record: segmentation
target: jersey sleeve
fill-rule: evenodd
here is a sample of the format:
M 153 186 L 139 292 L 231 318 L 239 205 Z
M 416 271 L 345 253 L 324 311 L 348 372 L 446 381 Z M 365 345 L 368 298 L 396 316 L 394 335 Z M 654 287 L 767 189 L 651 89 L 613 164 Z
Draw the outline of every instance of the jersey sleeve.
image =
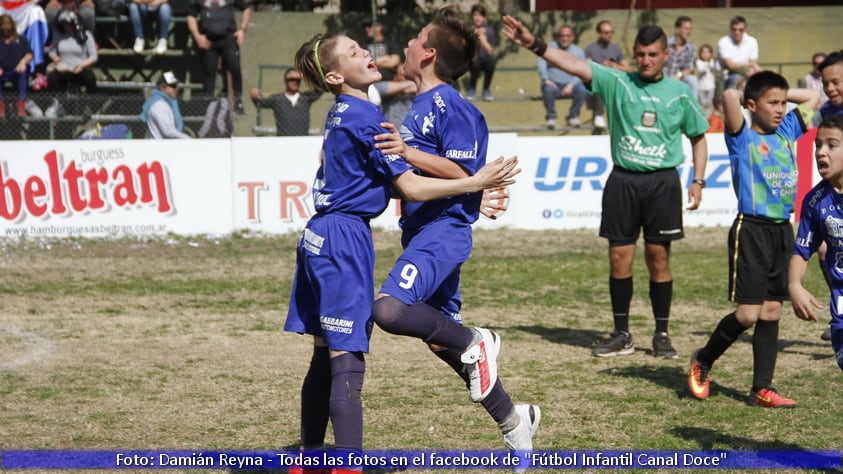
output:
M 806 195 L 802 203 L 802 207 L 793 253 L 807 260 L 816 252 L 822 242 L 822 238 L 819 226 L 821 222 L 815 208 L 816 201 L 820 198 L 816 187 L 811 192 Z
M 472 175 L 476 173 L 482 166 L 478 151 L 486 137 L 480 136 L 480 131 L 477 126 L 477 118 L 468 107 L 458 101 L 454 101 L 448 104 L 452 108 L 437 118 L 439 125 L 441 155 L 460 165 Z

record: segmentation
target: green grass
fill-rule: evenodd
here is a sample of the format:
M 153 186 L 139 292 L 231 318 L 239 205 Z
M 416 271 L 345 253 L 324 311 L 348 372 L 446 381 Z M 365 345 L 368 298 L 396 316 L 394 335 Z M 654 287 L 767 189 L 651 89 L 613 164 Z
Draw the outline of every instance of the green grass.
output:
M 312 350 L 310 338 L 281 332 L 294 267 L 296 235 L 269 237 L 240 233 L 221 239 L 180 238 L 113 241 L 90 240 L 1 242 L 0 252 L 0 449 L 67 449 L 270 450 L 297 446 L 299 389 Z M 733 308 L 726 298 L 726 228 L 690 228 L 671 251 L 675 284 L 670 333 L 681 356 L 677 361 L 655 360 L 647 354 L 653 325 L 641 252 L 637 255 L 631 325 L 638 351 L 633 355 L 605 360 L 590 356 L 590 346 L 611 330 L 606 243 L 592 231 L 551 231 L 477 230 L 473 255 L 462 271 L 465 323 L 493 328 L 502 335 L 501 379 L 514 401 L 540 404 L 544 418 L 534 446 L 543 450 L 697 450 L 842 449 L 838 399 L 843 384 L 830 347 L 818 337 L 824 325 L 801 322 L 787 305 L 781 327 L 775 386 L 801 404 L 795 410 L 764 410 L 743 404 L 752 376 L 751 336 L 741 337 L 714 367 L 712 397 L 703 403 L 692 398 L 686 388 L 687 356 L 704 343 L 719 319 Z M 364 390 L 365 447 L 372 450 L 503 449 L 500 433 L 481 407 L 470 403 L 461 381 L 419 342 L 374 330 Z M 376 231 L 377 281 L 382 281 L 400 251 L 398 233 Z M 812 263 L 806 284 L 822 301 L 828 296 L 816 265 Z M 38 349 L 41 355 L 22 365 L 12 364 Z

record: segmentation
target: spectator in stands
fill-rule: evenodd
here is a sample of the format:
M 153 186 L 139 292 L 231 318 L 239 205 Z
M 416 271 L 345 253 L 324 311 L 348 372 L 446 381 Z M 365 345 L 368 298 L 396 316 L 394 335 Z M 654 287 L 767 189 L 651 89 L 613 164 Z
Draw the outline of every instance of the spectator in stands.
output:
M 147 125 L 147 138 L 157 139 L 170 138 L 191 138 L 191 136 L 183 132 L 183 121 L 178 102 L 178 80 L 172 72 L 167 71 L 160 76 L 157 82 L 157 87 L 153 90 L 144 104 L 140 117 Z
M 242 74 L 240 62 L 240 53 L 251 19 L 253 6 L 246 0 L 234 0 L 227 2 L 212 0 L 191 0 L 187 20 L 187 26 L 198 48 L 203 71 L 203 92 L 213 95 L 219 59 L 222 58 L 223 74 L 223 91 L 228 93 L 228 85 L 225 79 L 226 73 L 231 75 L 234 103 L 234 112 L 238 115 L 245 115 L 242 100 Z M 239 29 L 235 17 L 235 9 L 242 12 Z
M 300 92 L 302 76 L 297 70 L 291 68 L 286 70 L 284 75 L 285 89 L 282 94 L 274 94 L 266 98 L 262 97 L 261 92 L 258 88 L 251 89 L 250 94 L 252 100 L 256 107 L 272 109 L 275 120 L 277 136 L 301 136 L 309 134 L 310 114 L 311 105 L 322 95 L 322 91 L 312 90 L 304 93 Z
M 145 45 L 144 20 L 151 20 L 155 18 L 159 31 L 158 40 L 154 49 L 155 54 L 162 54 L 167 51 L 170 20 L 172 16 L 172 9 L 167 0 L 133 0 L 128 5 L 128 10 L 130 19 L 135 37 L 133 51 L 139 55 L 143 52 Z
M 546 113 L 545 117 L 547 128 L 551 129 L 555 128 L 557 116 L 555 105 L 556 99 L 560 97 L 572 97 L 572 103 L 566 121 L 569 126 L 577 127 L 581 124 L 579 118 L 580 110 L 586 99 L 588 93 L 585 86 L 579 78 L 551 65 L 543 57 L 538 57 L 536 61 L 538 73 L 541 79 L 540 85 Z M 560 27 L 558 33 L 558 39 L 549 43 L 549 47 L 564 50 L 581 60 L 585 61 L 585 53 L 576 43 L 575 31 L 572 26 L 567 24 Z
M 818 68 L 821 74 L 825 93 L 828 99 L 824 105 L 820 108 L 820 113 L 824 119 L 836 114 L 843 114 L 843 50 L 830 52 Z
M 498 37 L 496 31 L 487 24 L 487 12 L 484 6 L 480 4 L 474 4 L 471 9 L 471 19 L 475 29 L 476 34 L 479 40 L 480 48 L 477 57 L 470 67 L 469 74 L 469 88 L 467 92 L 467 99 L 474 100 L 476 96 L 476 89 L 477 83 L 481 74 L 483 75 L 483 100 L 490 101 L 494 99 L 491 90 L 491 84 L 496 65 L 496 60 L 494 56 L 494 50 L 498 43 Z
M 698 80 L 697 98 L 707 117 L 712 115 L 714 107 L 714 99 L 716 91 L 716 80 L 719 69 L 717 62 L 714 60 L 713 49 L 709 44 L 702 44 L 699 49 L 699 56 L 695 63 L 696 73 Z
M 8 81 L 15 85 L 18 93 L 15 107 L 18 118 L 26 116 L 26 100 L 27 96 L 29 64 L 33 56 L 28 40 L 17 32 L 12 16 L 3 13 L 0 17 L 0 119 L 6 118 L 6 103 L 2 96 L 3 84 Z
M 695 98 L 698 96 L 698 79 L 694 72 L 695 64 L 697 57 L 697 47 L 689 40 L 693 29 L 692 19 L 687 16 L 679 16 L 675 22 L 674 35 L 667 38 L 670 53 L 664 67 L 664 74 L 671 76 L 686 83 L 691 89 Z
M 404 64 L 399 64 L 391 81 L 381 81 L 375 84 L 378 94 L 381 98 L 381 107 L 385 116 L 389 122 L 400 128 L 412 105 L 417 89 L 416 83 L 406 78 Z
M 730 22 L 730 33 L 718 40 L 718 53 L 721 66 L 725 74 L 725 89 L 736 88 L 737 83 L 743 78 L 747 78 L 762 69 L 758 63 L 759 53 L 758 41 L 747 33 L 747 20 L 741 16 L 735 16 Z
M 93 34 L 80 25 L 78 16 L 72 11 L 64 10 L 58 16 L 57 21 L 58 29 L 48 52 L 51 62 L 47 69 L 48 84 L 51 90 L 62 91 L 84 87 L 87 93 L 94 93 L 97 87 L 95 75 L 91 68 L 97 62 L 98 57 Z
M 629 71 L 629 64 L 625 56 L 621 47 L 617 44 L 611 42 L 614 32 L 614 28 L 611 22 L 607 20 L 602 20 L 597 24 L 596 29 L 598 36 L 597 40 L 586 47 L 585 54 L 587 59 L 602 65 L 624 71 Z M 607 125 L 605 117 L 605 104 L 600 96 L 596 94 L 592 94 L 588 96 L 590 105 L 593 110 L 594 116 L 593 122 L 594 128 L 601 131 L 605 129 Z
M 89 31 L 94 32 L 96 18 L 94 1 L 90 0 L 49 0 L 44 8 L 48 26 L 51 32 L 55 32 L 57 25 L 57 18 L 60 12 L 66 10 L 72 11 L 77 14 L 85 28 Z
M 41 65 L 44 61 L 44 50 L 48 40 L 49 35 L 49 31 L 44 10 L 39 4 L 39 0 L 0 0 L 0 14 L 6 13 L 11 16 L 16 26 L 17 32 L 28 40 L 33 54 L 33 59 L 30 64 L 30 72 L 34 72 L 36 66 Z
M 398 66 L 402 61 L 401 57 L 402 51 L 395 42 L 386 38 L 384 32 L 383 24 L 378 22 L 365 21 L 363 24 L 368 40 L 366 47 L 382 75 L 382 81 L 387 81 L 392 80 Z
M 799 88 L 804 88 L 817 91 L 820 95 L 820 101 L 818 105 L 818 110 L 824 105 L 828 98 L 823 89 L 822 76 L 819 70 L 819 67 L 826 58 L 826 54 L 817 52 L 812 57 L 812 69 L 809 73 L 798 80 L 797 83 Z M 817 125 L 820 124 L 818 120 Z

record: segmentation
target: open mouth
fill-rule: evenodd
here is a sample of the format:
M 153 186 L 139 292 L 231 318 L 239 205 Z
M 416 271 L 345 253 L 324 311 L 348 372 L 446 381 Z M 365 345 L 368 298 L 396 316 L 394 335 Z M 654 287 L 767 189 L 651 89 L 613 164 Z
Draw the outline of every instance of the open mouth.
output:
M 829 165 L 827 162 L 820 160 L 821 161 L 817 161 L 817 170 L 821 172 L 829 169 Z

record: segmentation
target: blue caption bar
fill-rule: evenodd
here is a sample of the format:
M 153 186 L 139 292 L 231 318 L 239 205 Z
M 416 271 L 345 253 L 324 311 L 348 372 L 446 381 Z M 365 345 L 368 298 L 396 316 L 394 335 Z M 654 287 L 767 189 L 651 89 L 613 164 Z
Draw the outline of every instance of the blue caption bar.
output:
M 551 469 L 610 469 L 614 468 L 631 469 L 719 468 L 736 469 L 838 469 L 843 467 L 843 453 L 839 451 L 755 451 L 747 452 L 725 451 L 547 451 L 522 452 L 472 451 L 414 451 L 314 452 L 283 451 L 263 452 L 191 451 L 56 451 L 11 450 L 0 452 L 0 469 L 251 469 L 282 468 L 294 466 L 311 467 L 452 469 L 457 468 L 510 469 L 515 466 Z

